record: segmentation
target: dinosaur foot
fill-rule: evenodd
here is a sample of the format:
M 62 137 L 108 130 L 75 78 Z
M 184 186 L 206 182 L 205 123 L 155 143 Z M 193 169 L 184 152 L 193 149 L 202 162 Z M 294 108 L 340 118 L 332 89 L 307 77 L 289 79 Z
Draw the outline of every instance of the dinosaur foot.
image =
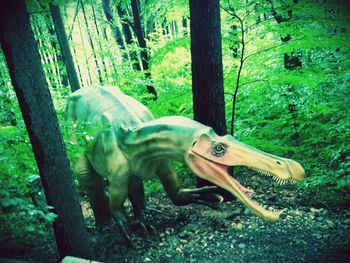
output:
M 136 243 L 135 241 L 134 234 L 142 235 L 147 241 L 149 241 L 151 235 L 157 234 L 156 228 L 152 225 L 145 222 L 144 220 L 140 219 L 135 219 L 128 222 L 118 222 L 118 225 L 123 235 L 126 242 L 126 245 L 130 247 L 136 247 Z
M 180 189 L 173 200 L 175 204 L 180 205 L 186 205 L 191 203 L 204 205 L 216 210 L 219 208 L 219 202 L 220 204 L 223 200 L 222 196 L 216 193 L 217 189 L 219 189 L 215 186 L 204 186 L 204 187 L 192 189 Z
M 132 232 L 136 232 L 141 231 L 141 232 L 149 241 L 149 236 L 157 233 L 156 228 L 152 225 L 148 223 L 147 223 L 142 219 L 137 219 L 130 222 L 129 222 L 128 226 L 129 228 Z

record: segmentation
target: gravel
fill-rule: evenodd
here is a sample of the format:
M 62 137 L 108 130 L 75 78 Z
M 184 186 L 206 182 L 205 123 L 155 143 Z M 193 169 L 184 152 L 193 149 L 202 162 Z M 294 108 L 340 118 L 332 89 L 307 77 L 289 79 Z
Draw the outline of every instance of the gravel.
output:
M 149 202 L 162 212 L 160 213 L 149 213 L 146 222 L 156 227 L 157 232 L 147 238 L 144 234 L 135 232 L 132 236 L 134 247 L 130 248 L 126 246 L 113 222 L 102 235 L 105 245 L 99 246 L 99 255 L 104 262 L 247 262 L 251 263 L 256 262 L 349 262 L 350 256 L 350 210 L 346 208 L 311 207 L 306 205 L 300 193 L 296 193 L 291 197 L 288 190 L 282 190 L 283 196 L 279 202 L 274 202 L 272 206 L 281 208 L 283 203 L 284 212 L 279 221 L 275 223 L 267 223 L 255 216 L 238 201 L 222 203 L 217 211 L 204 206 L 194 205 L 182 207 L 175 207 L 165 195 L 159 194 L 150 198 Z M 261 197 L 257 193 L 256 200 Z

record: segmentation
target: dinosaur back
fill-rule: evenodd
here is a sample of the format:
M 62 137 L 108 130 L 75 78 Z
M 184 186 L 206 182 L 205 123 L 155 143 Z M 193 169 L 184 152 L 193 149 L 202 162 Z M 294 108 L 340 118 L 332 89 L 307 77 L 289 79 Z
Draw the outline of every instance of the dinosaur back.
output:
M 66 120 L 106 124 L 123 125 L 127 127 L 134 127 L 142 123 L 154 119 L 152 113 L 142 104 L 133 98 L 122 93 L 118 87 L 95 87 L 83 88 L 71 94 L 68 101 Z

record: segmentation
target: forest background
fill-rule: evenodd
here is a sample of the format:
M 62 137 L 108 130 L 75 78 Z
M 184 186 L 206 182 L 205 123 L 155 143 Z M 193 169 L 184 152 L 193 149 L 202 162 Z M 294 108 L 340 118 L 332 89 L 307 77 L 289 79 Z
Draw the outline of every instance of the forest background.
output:
M 221 1 L 221 25 L 225 102 L 228 133 L 233 133 L 237 139 L 265 151 L 297 160 L 305 167 L 307 179 L 298 186 L 307 201 L 320 206 L 349 205 L 350 197 L 350 119 L 348 111 L 350 103 L 350 35 L 349 6 L 340 1 Z M 126 93 L 147 105 L 156 117 L 171 115 L 193 116 L 191 78 L 191 63 L 189 13 L 188 1 L 180 0 L 162 1 L 150 0 L 140 1 L 140 14 L 145 43 L 137 37 L 130 1 L 110 1 L 108 10 L 105 1 L 80 0 L 76 1 L 58 1 L 79 82 L 82 87 L 96 84 L 118 86 Z M 8 238 L 8 234 L 29 237 L 35 230 L 43 233 L 56 216 L 33 205 L 32 198 L 37 190 L 33 185 L 39 177 L 32 149 L 11 82 L 4 56 L 1 51 L 0 64 L 0 125 L 0 172 L 1 240 Z M 84 150 L 68 143 L 73 128 L 64 121 L 67 96 L 71 93 L 72 85 L 68 85 L 67 72 L 60 51 L 50 12 L 45 1 L 28 1 L 32 29 L 36 38 L 42 62 L 70 159 Z M 176 165 L 180 176 L 188 185 L 195 180 L 183 166 Z M 151 181 L 145 186 L 148 192 L 160 191 L 161 187 L 157 181 Z M 90 131 L 77 127 L 73 133 L 83 134 L 88 144 Z M 146 52 L 149 65 L 144 64 Z M 112 12 L 112 19 L 108 15 L 108 11 Z

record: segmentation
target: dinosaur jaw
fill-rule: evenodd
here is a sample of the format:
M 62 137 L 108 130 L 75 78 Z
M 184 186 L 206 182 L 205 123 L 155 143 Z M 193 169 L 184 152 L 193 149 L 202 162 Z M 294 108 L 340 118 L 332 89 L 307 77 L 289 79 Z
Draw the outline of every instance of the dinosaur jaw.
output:
M 266 221 L 270 222 L 274 222 L 278 220 L 281 213 L 282 212 L 278 211 L 268 210 L 251 198 L 249 195 L 255 191 L 247 188 L 242 185 L 235 179 L 228 174 L 228 170 L 230 166 L 223 164 L 218 163 L 208 159 L 192 151 L 188 155 L 188 163 L 193 172 L 198 176 L 213 183 L 218 186 L 222 187 L 231 193 L 235 196 L 244 204 L 255 214 Z

